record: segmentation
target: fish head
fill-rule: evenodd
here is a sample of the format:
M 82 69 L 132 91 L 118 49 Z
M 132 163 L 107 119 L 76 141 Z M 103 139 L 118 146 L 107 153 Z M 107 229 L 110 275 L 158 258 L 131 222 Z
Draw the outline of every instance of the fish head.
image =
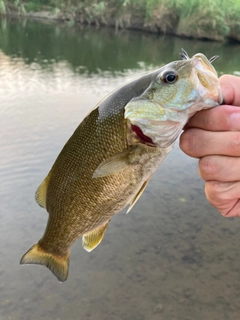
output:
M 182 51 L 182 60 L 172 62 L 150 74 L 150 83 L 147 89 L 139 96 L 132 99 L 125 107 L 125 117 L 128 121 L 129 130 L 132 130 L 140 141 L 153 146 L 166 147 L 172 144 L 177 137 L 188 120 L 192 116 L 198 111 L 214 107 L 222 103 L 223 98 L 217 73 L 211 62 L 217 57 L 215 56 L 209 60 L 204 54 L 200 53 L 196 54 L 190 59 L 186 52 Z

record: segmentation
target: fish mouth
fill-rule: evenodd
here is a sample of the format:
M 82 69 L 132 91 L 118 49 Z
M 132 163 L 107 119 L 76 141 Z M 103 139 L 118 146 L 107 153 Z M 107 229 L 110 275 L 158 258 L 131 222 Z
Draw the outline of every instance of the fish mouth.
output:
M 223 100 L 223 96 L 221 91 L 218 77 L 216 71 L 212 65 L 212 61 L 214 61 L 216 57 L 216 56 L 212 57 L 209 61 L 203 54 L 197 54 L 192 57 L 193 69 L 195 72 L 199 81 L 200 86 L 199 84 L 197 87 L 199 91 L 201 96 L 205 99 L 205 104 L 208 105 L 218 105 L 222 104 Z
M 156 147 L 156 145 L 152 140 L 151 138 L 145 135 L 141 129 L 141 128 L 136 125 L 131 124 L 131 129 L 136 135 L 136 136 L 140 142 L 149 146 Z

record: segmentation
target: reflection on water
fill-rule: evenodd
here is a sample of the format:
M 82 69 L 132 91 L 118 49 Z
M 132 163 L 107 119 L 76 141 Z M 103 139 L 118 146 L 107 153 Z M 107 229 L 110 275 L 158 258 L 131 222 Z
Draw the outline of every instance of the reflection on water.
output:
M 164 64 L 169 62 L 172 58 L 177 59 L 182 45 L 190 56 L 198 52 L 204 52 L 210 57 L 217 54 L 221 57 L 214 64 L 218 70 L 224 73 L 229 72 L 239 71 L 239 44 L 225 45 L 215 42 L 207 42 L 174 38 L 167 36 L 165 37 L 147 33 L 131 32 L 124 30 L 116 34 L 113 29 L 103 28 L 98 30 L 91 28 L 81 28 L 79 27 L 74 30 L 64 25 L 54 24 L 56 25 L 37 23 L 27 20 L 22 20 L 18 22 L 2 20 L 0 27 L 0 46 L 4 53 L 9 56 L 14 60 L 20 56 L 26 64 L 31 64 L 35 62 L 40 65 L 42 70 L 50 70 L 55 63 L 61 61 L 67 61 L 70 67 L 75 73 L 94 74 L 98 74 L 104 71 L 108 71 L 112 74 L 119 72 L 124 72 L 129 69 L 141 69 L 142 63 L 148 66 L 159 67 L 160 63 Z
M 1 229 L 0 242 L 1 263 L 0 268 L 0 319 L 22 320 L 55 319 L 113 320 L 186 319 L 234 320 L 239 318 L 240 306 L 239 246 L 240 240 L 240 223 L 238 219 L 224 219 L 206 202 L 203 192 L 203 183 L 197 175 L 197 161 L 186 156 L 176 147 L 155 175 L 140 200 L 128 215 L 122 213 L 114 217 L 101 245 L 89 254 L 82 249 L 80 240 L 74 244 L 71 257 L 70 275 L 66 283 L 60 285 L 47 268 L 36 266 L 19 267 L 19 259 L 26 250 L 42 236 L 48 216 L 34 201 L 35 190 L 47 173 L 61 148 L 78 124 L 95 104 L 117 86 L 151 69 L 176 59 L 182 46 L 191 54 L 201 51 L 209 57 L 217 53 L 221 56 L 214 64 L 220 72 L 239 72 L 238 54 L 239 46 L 200 42 L 126 31 L 116 34 L 113 29 L 96 30 L 87 28 L 73 30 L 57 25 L 45 25 L 38 22 L 23 21 L 6 23 L 3 19 L 0 29 L 0 123 L 1 127 L 0 144 L 0 197 L 1 201 L 0 220 Z

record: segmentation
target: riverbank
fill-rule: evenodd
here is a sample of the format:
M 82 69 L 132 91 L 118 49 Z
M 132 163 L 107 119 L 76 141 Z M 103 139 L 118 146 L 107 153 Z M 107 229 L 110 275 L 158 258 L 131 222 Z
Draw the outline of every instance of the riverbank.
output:
M 239 20 L 240 12 L 240 1 L 230 0 L 227 4 L 221 0 L 212 0 L 211 2 L 206 0 L 107 0 L 103 1 L 93 0 L 84 1 L 70 0 L 66 1 L 60 0 L 34 0 L 26 2 L 9 0 L 0 0 L 0 13 L 3 15 L 19 15 L 45 19 L 53 19 L 71 24 L 92 24 L 97 26 L 106 25 L 117 29 L 121 28 L 134 29 L 157 33 L 170 34 L 184 37 L 217 41 L 223 41 L 227 39 L 236 41 L 240 41 L 240 24 Z

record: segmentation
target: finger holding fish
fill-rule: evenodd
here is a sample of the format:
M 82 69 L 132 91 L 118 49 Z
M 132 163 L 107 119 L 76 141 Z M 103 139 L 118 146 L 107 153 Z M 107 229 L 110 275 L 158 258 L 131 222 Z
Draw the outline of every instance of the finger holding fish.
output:
M 184 131 L 180 138 L 180 146 L 183 151 L 189 155 L 196 158 L 200 157 L 199 164 L 199 172 L 201 177 L 206 181 L 205 190 L 206 196 L 209 202 L 225 217 L 240 217 L 240 203 L 239 199 L 240 189 L 240 176 L 239 172 L 240 162 L 240 107 L 240 93 L 239 89 L 240 83 L 240 78 L 232 75 L 224 75 L 219 78 L 225 104 L 215 108 L 200 112 L 193 116 L 184 128 Z
M 240 158 L 238 157 L 233 157 L 222 155 L 210 155 L 200 158 L 198 166 L 200 175 L 203 180 L 208 181 L 231 182 L 235 182 L 240 180 L 240 173 L 238 169 L 240 168 Z
M 217 108 L 213 108 L 208 110 L 203 110 L 199 112 L 189 120 L 184 129 L 184 130 L 192 128 L 196 128 L 208 131 L 222 132 L 223 131 L 236 131 L 240 130 L 240 108 L 236 106 L 228 105 L 221 105 Z
M 240 217 L 240 202 L 239 198 L 240 190 L 240 182 L 238 181 L 231 182 L 211 181 L 207 181 L 205 186 L 205 190 L 206 196 L 209 202 L 225 217 Z
M 219 132 L 213 131 L 213 132 L 200 129 L 196 128 L 192 128 L 183 132 L 180 138 L 180 146 L 183 151 L 188 155 L 195 158 L 200 158 L 207 155 L 221 155 L 236 156 L 240 156 L 240 132 L 236 131 L 227 131 Z

